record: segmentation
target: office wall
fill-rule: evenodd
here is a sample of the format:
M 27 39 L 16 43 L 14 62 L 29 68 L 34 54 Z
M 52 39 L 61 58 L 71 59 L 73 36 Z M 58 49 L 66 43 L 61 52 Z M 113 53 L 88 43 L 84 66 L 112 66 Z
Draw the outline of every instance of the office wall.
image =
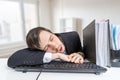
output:
M 51 23 L 52 25 L 51 18 L 51 13 L 50 0 L 39 0 L 39 12 L 40 22 L 40 26 L 45 27 L 51 29 Z
M 62 18 L 69 18 L 73 17 L 74 18 L 78 18 L 80 19 L 82 24 L 81 27 L 83 28 L 87 25 L 94 19 L 97 19 L 95 20 L 100 21 L 102 19 L 110 19 L 111 23 L 120 24 L 120 0 L 51 0 L 52 12 L 53 22 L 54 30 L 58 32 L 59 32 L 59 19 Z

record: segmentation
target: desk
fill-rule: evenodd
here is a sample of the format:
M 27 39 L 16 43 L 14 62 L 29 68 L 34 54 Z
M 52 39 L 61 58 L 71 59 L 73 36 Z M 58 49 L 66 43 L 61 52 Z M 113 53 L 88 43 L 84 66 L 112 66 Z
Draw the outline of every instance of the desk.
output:
M 107 67 L 108 71 L 99 75 L 92 74 L 88 74 L 87 72 L 87 74 L 83 73 L 52 73 L 42 72 L 38 80 L 119 80 L 120 76 L 119 77 L 120 73 L 120 68 L 115 68 L 111 67 L 113 68 L 108 68 Z M 0 80 L 36 80 L 37 76 L 38 76 L 39 72 L 28 72 L 26 73 L 18 72 L 8 67 L 7 66 L 7 59 L 2 59 L 1 57 L 0 62 Z
M 16 71 L 11 68 L 10 69 L 7 65 L 7 59 L 3 58 L 1 58 L 0 61 L 0 80 L 36 80 L 36 76 L 37 77 L 39 73 L 37 72 L 29 72 L 25 73 L 19 72 Z

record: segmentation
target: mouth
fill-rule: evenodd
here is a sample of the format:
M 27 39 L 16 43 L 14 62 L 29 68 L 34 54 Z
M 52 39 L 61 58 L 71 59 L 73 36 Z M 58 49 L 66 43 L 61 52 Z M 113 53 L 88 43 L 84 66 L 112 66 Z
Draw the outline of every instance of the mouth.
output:
M 58 51 L 58 52 L 62 52 L 62 46 L 59 46 Z

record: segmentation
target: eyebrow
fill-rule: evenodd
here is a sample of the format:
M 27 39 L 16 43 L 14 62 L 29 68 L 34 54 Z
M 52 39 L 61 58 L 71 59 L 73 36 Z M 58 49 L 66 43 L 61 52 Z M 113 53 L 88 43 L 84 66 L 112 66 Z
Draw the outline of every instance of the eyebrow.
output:
M 49 42 L 52 36 L 52 34 L 51 34 L 48 40 L 48 42 Z M 44 45 L 46 46 L 42 49 L 45 51 L 45 49 L 48 50 L 46 49 L 47 45 Z

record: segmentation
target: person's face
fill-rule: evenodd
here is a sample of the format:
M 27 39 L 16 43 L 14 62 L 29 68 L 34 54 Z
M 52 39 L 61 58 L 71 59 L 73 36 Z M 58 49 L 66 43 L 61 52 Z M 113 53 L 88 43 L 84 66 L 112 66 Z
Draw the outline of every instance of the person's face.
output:
M 44 31 L 44 30 L 40 32 L 39 36 L 40 42 L 39 43 L 41 47 L 41 49 L 47 52 L 55 53 L 59 52 L 57 53 L 61 53 L 65 51 L 65 47 L 58 37 L 54 34 L 47 31 Z

